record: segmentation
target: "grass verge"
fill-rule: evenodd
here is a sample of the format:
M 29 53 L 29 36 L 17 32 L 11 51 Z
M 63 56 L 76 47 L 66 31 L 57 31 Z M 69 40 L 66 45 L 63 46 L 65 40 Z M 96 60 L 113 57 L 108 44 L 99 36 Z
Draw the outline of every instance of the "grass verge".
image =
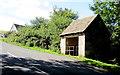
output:
M 108 64 L 100 61 L 87 58 L 83 57 L 74 56 L 61 54 L 56 52 L 51 51 L 53 50 L 48 50 L 37 47 L 30 47 L 24 46 L 19 43 L 14 42 L 10 42 L 6 39 L 4 38 L 0 38 L 1 39 L 5 42 L 15 45 L 25 48 L 34 50 L 44 52 L 53 54 L 66 56 L 71 57 L 76 59 L 87 63 L 92 65 L 103 69 L 107 71 L 111 72 L 111 74 L 116 75 L 120 75 L 120 66 L 111 64 Z
M 7 33 L 9 31 L 1 31 L 0 29 L 0 33 Z
M 6 40 L 8 38 L 4 38 L 0 37 L 0 40 Z

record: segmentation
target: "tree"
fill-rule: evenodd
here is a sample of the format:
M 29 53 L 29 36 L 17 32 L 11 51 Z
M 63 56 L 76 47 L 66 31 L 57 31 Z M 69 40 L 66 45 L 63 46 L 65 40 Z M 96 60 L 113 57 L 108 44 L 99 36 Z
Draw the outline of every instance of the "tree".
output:
M 40 28 L 40 25 L 43 24 L 47 24 L 48 22 L 48 20 L 42 17 L 36 17 L 35 19 L 30 21 L 32 25 L 36 27 L 36 28 Z
M 55 50 L 59 50 L 60 48 L 60 35 L 59 37 L 60 33 L 72 22 L 73 18 L 74 20 L 78 18 L 78 16 L 76 12 L 74 12 L 70 9 L 64 8 L 65 9 L 59 8 L 54 8 L 52 13 L 51 14 L 50 18 L 52 19 L 49 21 L 48 29 L 50 34 L 51 42 L 51 44 L 50 49 Z
M 120 8 L 120 3 L 118 2 L 103 2 L 100 0 L 96 2 L 95 0 L 93 6 L 90 6 L 90 8 L 93 12 L 94 11 L 95 14 L 100 14 L 105 23 L 111 25 L 120 25 L 120 21 L 119 20 L 120 16 L 119 12 L 120 10 L 119 6 Z
M 50 49 L 56 52 L 56 51 L 60 52 L 60 36 L 59 36 L 62 31 L 70 24 L 73 19 L 77 19 L 78 17 L 77 13 L 76 13 L 69 9 L 65 8 L 66 9 L 59 8 L 55 8 L 52 10 L 54 10 L 51 14 L 50 18 L 52 19 L 48 20 L 44 18 L 40 17 L 36 17 L 35 19 L 30 21 L 31 23 L 31 25 L 26 27 L 20 28 L 17 33 L 14 33 L 9 36 L 9 40 L 14 41 L 12 42 L 17 42 L 27 46 L 31 46 L 31 47 L 35 46 L 47 49 Z
M 95 14 L 100 14 L 101 16 L 101 17 L 108 28 L 111 34 L 111 42 L 112 40 L 111 46 L 112 50 L 114 53 L 114 57 L 118 58 L 119 57 L 120 57 L 118 53 L 120 52 L 118 49 L 120 46 L 120 38 L 119 40 L 120 36 L 120 13 L 119 15 L 120 9 L 120 1 L 115 0 L 114 2 L 106 1 L 107 2 L 100 0 L 96 0 L 98 1 L 94 0 L 94 4 L 91 6 L 90 7 L 91 10 L 94 11 Z
M 75 20 L 78 18 L 78 13 L 71 10 L 72 9 L 64 8 L 65 9 L 61 8 L 54 7 L 53 10 L 53 12 L 51 12 L 51 17 L 50 15 L 51 19 L 53 19 L 57 16 L 62 17 L 60 16 L 64 17 Z

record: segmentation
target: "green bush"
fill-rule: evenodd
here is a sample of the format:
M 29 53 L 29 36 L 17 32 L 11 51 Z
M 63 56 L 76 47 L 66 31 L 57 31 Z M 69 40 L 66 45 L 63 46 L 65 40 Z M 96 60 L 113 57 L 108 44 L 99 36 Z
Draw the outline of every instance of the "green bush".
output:
M 55 8 L 53 9 L 54 11 L 55 12 L 51 13 L 50 18 L 52 19 L 48 20 L 41 17 L 40 18 L 36 17 L 35 19 L 30 21 L 31 23 L 31 25 L 25 27 L 19 28 L 17 33 L 13 33 L 9 35 L 8 40 L 12 42 L 22 43 L 20 44 L 25 45 L 29 47 L 34 47 L 32 46 L 40 47 L 45 49 L 49 49 L 55 52 L 61 53 L 60 52 L 60 38 L 59 36 L 62 31 L 72 22 L 72 19 L 76 19 L 78 18 L 77 14 L 78 15 L 77 13 L 72 11 L 72 10 L 65 8 L 66 9 L 59 8 Z
M 26 46 L 30 47 L 33 47 L 34 46 L 34 42 L 30 41 L 32 42 L 28 42 L 27 41 Z

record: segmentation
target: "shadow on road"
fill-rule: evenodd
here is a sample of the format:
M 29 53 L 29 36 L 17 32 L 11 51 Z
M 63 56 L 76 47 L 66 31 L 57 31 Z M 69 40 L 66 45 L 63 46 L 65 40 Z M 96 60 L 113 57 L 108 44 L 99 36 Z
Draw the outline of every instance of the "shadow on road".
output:
M 92 66 L 80 61 L 67 61 L 51 60 L 50 61 L 36 60 L 32 59 L 24 58 L 11 57 L 7 55 L 0 55 L 0 60 L 2 57 L 2 61 L 1 60 L 0 63 L 2 62 L 2 71 L 2 75 L 107 75 L 107 72 L 103 71 L 99 69 L 95 68 Z

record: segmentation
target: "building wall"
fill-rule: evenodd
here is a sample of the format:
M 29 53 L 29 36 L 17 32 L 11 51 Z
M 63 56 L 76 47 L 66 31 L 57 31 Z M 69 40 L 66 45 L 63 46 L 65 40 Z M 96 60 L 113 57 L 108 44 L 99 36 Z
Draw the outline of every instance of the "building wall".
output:
M 85 44 L 86 42 L 85 46 L 85 50 L 86 54 L 85 52 L 86 57 L 88 57 L 94 59 L 98 59 L 102 60 L 104 57 L 105 59 L 110 57 L 107 57 L 111 55 L 109 55 L 110 53 L 109 54 L 110 50 L 109 52 L 110 44 L 110 36 L 108 31 L 106 27 L 102 21 L 102 19 L 101 21 L 98 17 L 97 20 L 96 18 L 86 30 L 85 33 L 86 38 L 85 36 L 86 41 Z
M 13 25 L 10 31 L 13 32 L 17 32 L 17 30 L 15 26 L 16 25 Z
M 4 34 L 0 33 L 0 37 L 4 36 L 2 35 Z
M 83 57 L 85 56 L 85 34 L 83 34 L 79 36 L 78 45 L 79 46 L 78 49 L 78 56 Z
M 80 34 L 72 35 L 61 37 L 61 53 L 64 54 L 65 54 L 66 46 L 78 46 L 78 51 L 77 55 L 81 57 L 84 57 L 85 55 L 85 34 L 84 33 Z
M 4 33 L 0 33 L 0 37 L 5 38 L 6 38 L 7 35 Z
M 61 52 L 63 54 L 65 54 L 66 46 L 66 38 L 62 37 L 61 38 L 61 44 L 60 42 Z

